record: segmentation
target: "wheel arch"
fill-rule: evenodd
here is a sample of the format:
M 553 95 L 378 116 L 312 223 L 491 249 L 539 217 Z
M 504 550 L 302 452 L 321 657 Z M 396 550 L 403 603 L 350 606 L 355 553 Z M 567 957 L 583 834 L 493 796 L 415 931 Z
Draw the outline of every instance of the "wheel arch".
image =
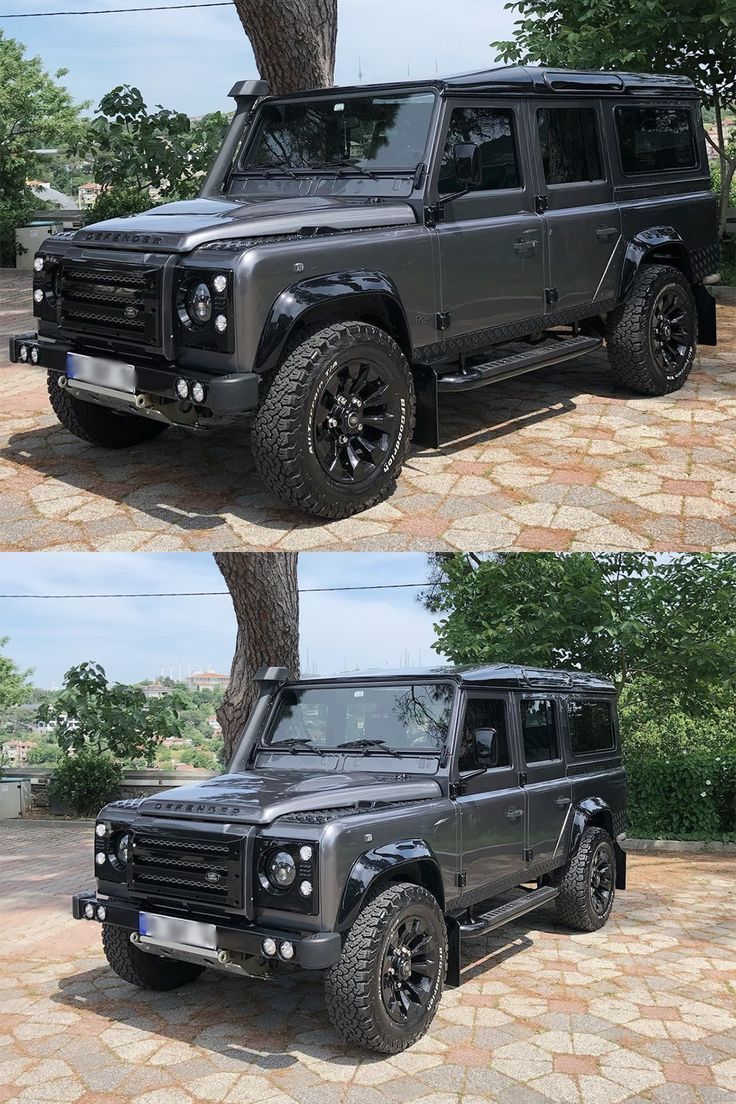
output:
M 692 285 L 693 273 L 689 252 L 681 236 L 673 226 L 658 226 L 639 231 L 627 244 L 623 264 L 619 297 L 621 301 L 625 299 L 641 266 L 645 264 L 660 263 L 672 265 L 680 269 Z
M 257 372 L 269 372 L 277 367 L 287 346 L 293 346 L 301 331 L 312 330 L 323 322 L 325 326 L 335 322 L 354 320 L 376 325 L 391 335 L 410 361 L 412 346 L 410 331 L 401 298 L 394 282 L 384 273 L 376 271 L 344 271 L 306 279 L 293 284 L 283 290 L 272 304 L 260 337 L 254 367 Z
M 373 895 L 389 884 L 406 881 L 422 886 L 432 893 L 444 914 L 445 906 L 444 890 L 439 862 L 431 848 L 423 839 L 408 839 L 394 842 L 366 851 L 356 859 L 347 878 L 337 917 L 337 928 L 342 931 L 350 927 L 369 895 Z
M 603 798 L 594 796 L 583 799 L 573 807 L 572 825 L 568 858 L 573 858 L 579 848 L 583 833 L 590 827 L 601 827 L 609 834 L 613 842 L 616 858 L 616 889 L 626 889 L 626 855 L 617 840 L 614 825 L 614 817 L 611 808 Z

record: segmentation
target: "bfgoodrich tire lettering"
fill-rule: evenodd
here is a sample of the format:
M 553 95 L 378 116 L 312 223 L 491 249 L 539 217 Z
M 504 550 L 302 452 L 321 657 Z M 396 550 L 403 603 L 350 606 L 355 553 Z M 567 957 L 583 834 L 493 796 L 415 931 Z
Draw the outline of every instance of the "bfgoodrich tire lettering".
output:
M 112 449 L 118 449 L 132 446 L 157 438 L 169 426 L 165 423 L 140 416 L 118 413 L 102 406 L 76 398 L 58 386 L 58 375 L 49 371 L 47 381 L 50 404 L 61 424 L 80 439 Z
M 564 869 L 556 906 L 563 920 L 571 927 L 577 930 L 591 932 L 599 929 L 607 922 L 612 908 L 615 894 L 615 853 L 612 839 L 606 831 L 598 827 L 590 827 L 583 832 L 578 849 Z
M 124 928 L 103 923 L 102 930 L 102 944 L 108 963 L 120 978 L 140 988 L 164 991 L 178 988 L 196 979 L 203 971 L 203 967 L 150 954 L 142 951 L 130 942 L 130 931 Z
M 290 352 L 276 374 L 256 418 L 252 445 L 257 469 L 269 488 L 282 500 L 309 513 L 332 519 L 344 518 L 378 503 L 392 494 L 414 432 L 414 392 L 410 368 L 398 345 L 383 329 L 362 322 L 340 322 L 314 333 Z
M 692 290 L 687 279 L 681 271 L 671 266 L 652 264 L 641 268 L 625 301 L 610 314 L 607 325 L 607 348 L 609 362 L 614 374 L 621 384 L 635 392 L 650 395 L 664 395 L 681 388 L 691 371 L 695 358 L 697 335 L 697 314 Z
M 443 914 L 435 898 L 425 888 L 409 883 L 400 883 L 388 887 L 365 906 L 348 932 L 339 962 L 329 970 L 325 979 L 326 1003 L 332 1024 L 348 1040 L 381 1053 L 392 1054 L 402 1051 L 425 1034 L 436 1012 L 442 993 L 447 964 L 447 935 Z M 400 1009 L 407 1002 L 410 1007 L 406 1022 L 402 1022 Z M 403 981 L 407 992 L 396 992 Z M 392 978 L 397 981 L 397 990 L 392 992 Z

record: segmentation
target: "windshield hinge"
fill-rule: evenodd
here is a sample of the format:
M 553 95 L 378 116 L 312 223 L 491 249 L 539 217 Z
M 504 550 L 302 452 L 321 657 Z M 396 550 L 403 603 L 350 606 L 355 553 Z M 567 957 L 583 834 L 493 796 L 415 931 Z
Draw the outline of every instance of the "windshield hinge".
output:
M 519 773 L 519 780 L 518 782 L 519 786 L 525 786 L 527 783 L 527 771 L 523 771 Z
M 434 204 L 424 208 L 425 225 L 429 227 L 434 227 L 439 222 L 444 220 L 444 206 L 440 204 Z
M 547 288 L 545 293 L 546 301 L 548 305 L 553 305 L 557 303 L 559 299 L 559 293 L 557 288 Z
M 547 195 L 537 195 L 535 198 L 535 212 L 538 214 L 543 214 L 548 208 L 549 201 Z
M 523 862 L 531 862 L 533 857 L 533 849 L 524 849 L 523 854 Z
M 449 310 L 442 310 L 436 314 L 436 326 L 437 330 L 442 331 L 449 329 L 451 322 L 451 315 Z

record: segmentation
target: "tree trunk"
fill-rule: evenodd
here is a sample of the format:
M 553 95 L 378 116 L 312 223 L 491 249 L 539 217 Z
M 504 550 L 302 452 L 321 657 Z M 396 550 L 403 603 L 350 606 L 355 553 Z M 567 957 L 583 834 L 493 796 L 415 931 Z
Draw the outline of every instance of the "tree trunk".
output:
M 230 591 L 237 620 L 237 637 L 229 684 L 217 714 L 223 733 L 225 763 L 229 763 L 258 694 L 258 688 L 252 677 L 258 669 L 265 666 L 283 666 L 295 677 L 299 674 L 299 608 L 297 582 L 297 553 L 237 553 L 215 553 L 214 557 Z
M 269 83 L 272 92 L 279 95 L 312 88 L 328 86 L 333 83 L 337 29 L 337 0 L 281 0 L 277 5 L 271 0 L 235 0 L 236 9 L 253 49 L 260 76 Z

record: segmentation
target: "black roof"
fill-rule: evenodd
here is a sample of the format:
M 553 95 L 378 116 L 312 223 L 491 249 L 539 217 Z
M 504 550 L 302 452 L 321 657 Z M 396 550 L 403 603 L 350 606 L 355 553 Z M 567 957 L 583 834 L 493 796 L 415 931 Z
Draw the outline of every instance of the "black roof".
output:
M 342 673 L 334 676 L 317 676 L 297 679 L 298 683 L 331 683 L 336 681 L 381 680 L 421 681 L 443 679 L 450 679 L 462 685 L 488 685 L 534 689 L 546 689 L 614 692 L 614 685 L 609 678 L 576 670 L 547 669 L 511 664 L 496 663 L 488 665 L 469 665 L 390 669 L 380 669 Z
M 435 78 L 350 86 L 335 86 L 291 94 L 294 98 L 317 95 L 331 95 L 347 93 L 369 93 L 388 89 L 407 91 L 434 88 L 445 94 L 507 93 L 512 94 L 601 94 L 668 95 L 698 95 L 695 86 L 689 78 L 675 74 L 649 74 L 595 70 L 572 70 L 539 66 L 504 66 Z

